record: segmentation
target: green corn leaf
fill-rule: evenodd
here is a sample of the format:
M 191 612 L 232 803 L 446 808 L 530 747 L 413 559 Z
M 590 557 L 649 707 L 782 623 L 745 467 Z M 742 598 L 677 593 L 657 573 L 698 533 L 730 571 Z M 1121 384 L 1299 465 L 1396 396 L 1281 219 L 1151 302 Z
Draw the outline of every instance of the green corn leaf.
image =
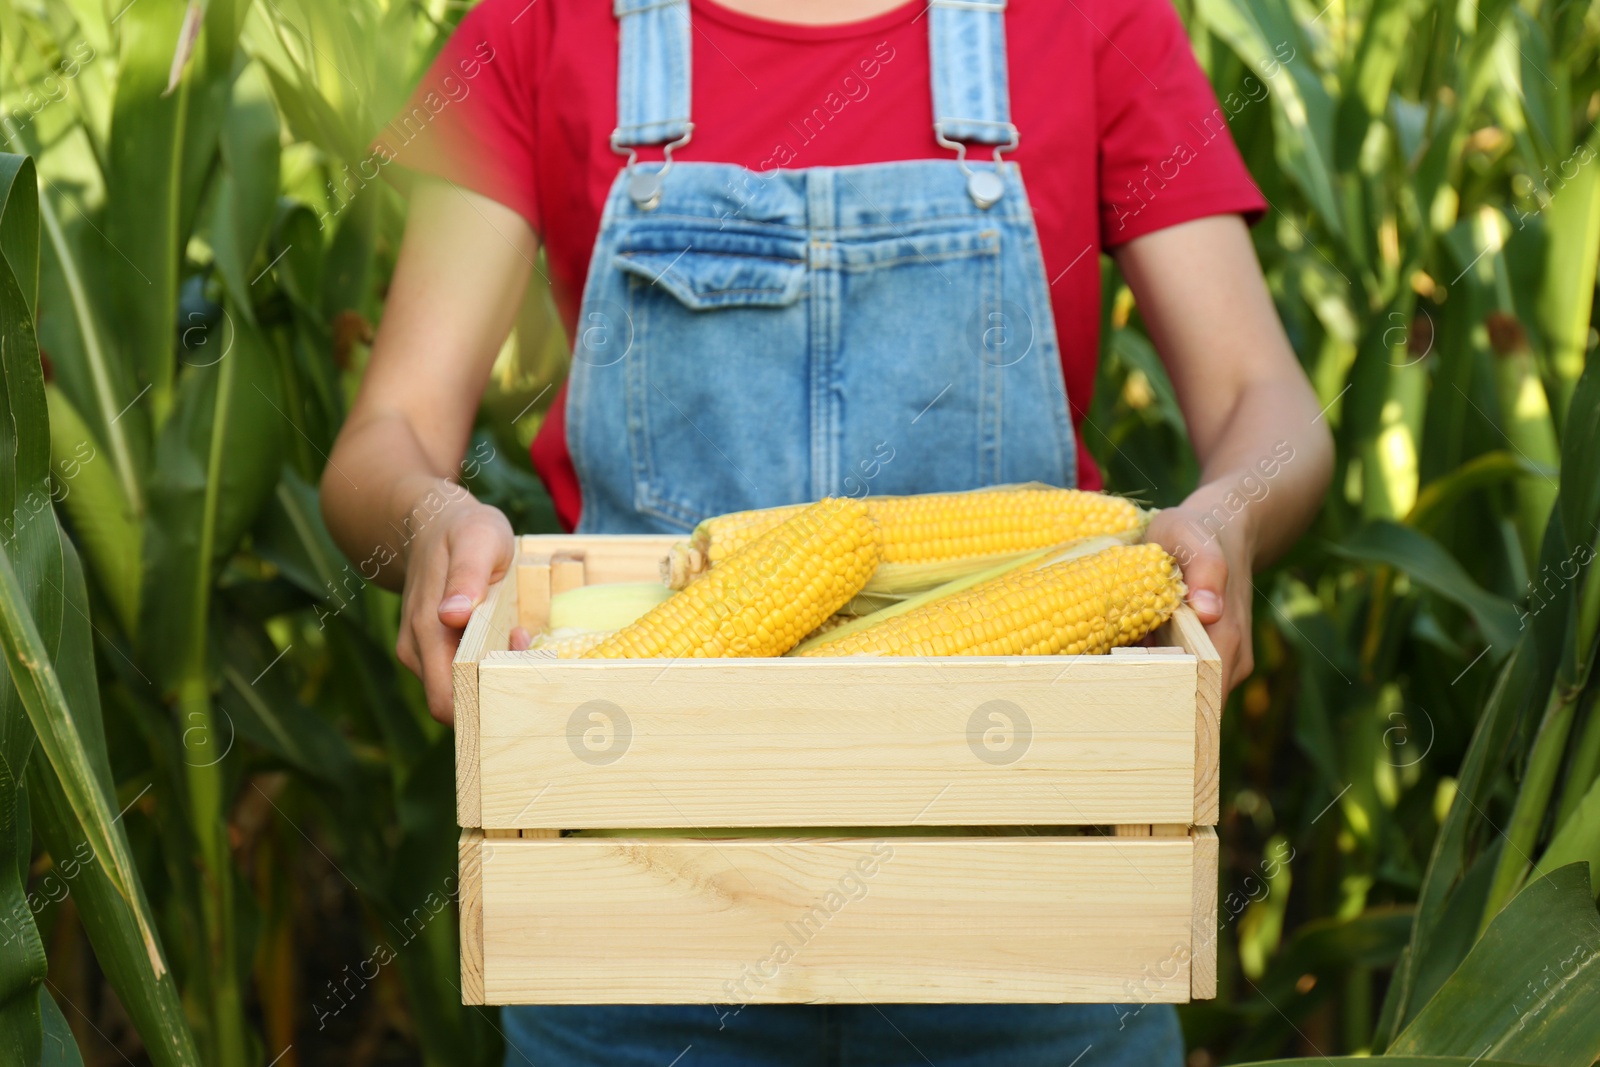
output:
M 1557 833 L 1562 832 L 1575 810 L 1586 797 L 1585 789 L 1592 783 L 1600 779 L 1600 687 L 1591 685 L 1583 698 L 1587 706 L 1579 713 L 1584 724 L 1567 758 L 1566 778 L 1553 826 Z M 1600 886 L 1600 871 L 1593 880 Z
M 1454 974 L 1390 1047 L 1389 1055 L 1442 1055 L 1495 1058 L 1542 1067 L 1590 1067 L 1600 1055 L 1600 961 L 1600 924 L 1585 864 L 1570 864 L 1528 885 L 1496 918 Z
M 1517 644 L 1520 631 L 1517 612 L 1509 602 L 1483 589 L 1439 543 L 1419 531 L 1391 522 L 1375 521 L 1359 529 L 1342 544 L 1330 546 L 1332 551 L 1347 558 L 1392 566 L 1409 574 L 1412 579 L 1437 595 L 1456 603 L 1470 614 L 1491 647 L 1504 657 Z
M 273 270 L 278 281 L 294 300 L 310 314 L 315 314 L 322 278 L 323 258 L 322 227 L 316 216 L 302 204 L 283 197 L 278 204 L 269 250 L 276 263 Z
M 121 44 L 107 166 L 106 240 L 112 246 L 107 258 L 121 345 L 127 360 L 138 369 L 142 384 L 150 386 L 149 402 L 159 424 L 172 401 L 180 230 L 179 219 L 184 147 L 183 126 L 189 79 L 170 97 L 164 96 L 171 60 L 185 11 L 183 0 L 143 0 L 128 7 L 118 22 Z
M 1480 920 L 1504 840 L 1497 837 L 1468 866 L 1442 908 L 1427 917 L 1431 925 L 1426 939 L 1420 942 L 1423 953 L 1413 961 L 1408 958 L 1402 963 L 1415 966 L 1414 983 L 1409 983 L 1413 1016 L 1444 984 L 1476 943 L 1480 930 Z M 1374 1044 L 1374 1051 L 1387 1047 L 1404 1021 L 1392 1016 Z M 1396 1016 L 1400 1005 L 1398 997 L 1393 997 Z
M 1308 57 L 1309 48 L 1288 7 L 1270 0 L 1198 0 L 1197 11 L 1202 22 L 1223 39 L 1245 64 L 1269 79 L 1277 160 L 1319 214 L 1330 231 L 1342 237 L 1346 230 L 1334 183 L 1334 104 Z
M 330 321 L 342 312 L 362 309 L 369 291 L 383 190 L 380 186 L 370 186 L 361 190 L 344 203 L 338 214 L 338 227 L 327 253 L 322 280 L 321 311 Z M 552 331 L 524 333 L 524 321 L 529 300 L 525 299 L 516 329 L 520 346 L 525 335 L 530 342 L 547 335 Z M 331 218 L 326 216 L 320 220 L 324 226 L 331 225 Z M 567 352 L 562 344 L 560 357 L 564 362 Z M 364 177 L 366 163 L 360 165 Z
M 250 0 L 186 0 L 185 25 L 203 26 L 202 48 L 193 51 L 184 65 L 183 37 L 175 37 L 169 44 L 168 81 L 162 92 L 183 97 L 184 105 L 180 162 L 180 183 L 177 231 L 182 241 L 192 232 L 209 183 L 216 170 L 219 135 L 225 136 L 235 120 L 229 101 L 236 71 L 236 52 L 242 21 Z
M 286 467 L 254 533 L 254 549 L 275 565 L 286 579 L 310 596 L 324 602 L 324 610 L 340 613 L 350 611 L 357 620 L 363 616 L 359 592 L 368 579 L 360 573 L 375 574 L 379 558 L 366 561 L 364 568 L 348 562 L 333 541 L 321 516 L 316 489 Z
M 42 1044 L 40 1060 L 41 1067 L 83 1067 L 83 1062 L 73 1034 L 60 1008 L 42 985 L 39 991 L 39 1009 L 42 1025 Z
M 233 333 L 231 350 L 212 364 L 187 368 L 174 411 L 156 450 L 156 468 L 150 486 L 152 516 L 145 531 L 150 547 L 150 568 L 145 588 L 143 637 L 163 685 L 175 690 L 180 678 L 194 679 L 204 676 L 208 606 L 212 583 L 222 563 L 231 555 L 275 488 L 285 436 L 295 431 L 281 406 L 274 368 L 257 335 L 241 328 Z
M 112 349 L 102 333 L 96 308 L 90 298 L 77 255 L 69 243 L 49 198 L 41 194 L 39 206 L 44 228 L 69 296 L 93 399 L 92 420 L 96 437 L 106 443 L 122 494 L 134 516 L 143 516 L 144 493 L 128 425 L 135 419 L 125 419 L 128 409 L 137 399 L 137 388 L 128 387 L 126 369 L 121 362 L 112 359 Z
M 1344 81 L 1344 92 L 1337 105 L 1335 149 L 1339 169 L 1346 171 L 1353 170 L 1370 122 L 1383 116 L 1390 99 L 1390 90 L 1397 70 L 1406 52 L 1413 27 L 1426 6 L 1426 0 L 1375 0 L 1368 11 L 1349 75 Z
M 1596 779 L 1557 831 L 1534 869 L 1534 878 L 1546 875 L 1572 863 L 1587 863 L 1592 886 L 1600 885 L 1600 779 Z
M 1544 285 L 1540 285 L 1533 315 L 1546 348 L 1550 387 L 1550 403 L 1559 420 L 1568 409 L 1589 344 L 1589 314 L 1594 305 L 1595 265 L 1600 259 L 1600 143 L 1599 132 L 1572 153 L 1550 165 L 1550 176 L 1542 176 L 1535 188 L 1550 201 L 1544 205 Z M 1583 411 L 1574 405 L 1570 413 L 1577 417 Z
M 60 485 L 56 499 L 70 518 L 75 536 L 80 540 L 125 633 L 132 634 L 136 629 L 142 572 L 142 527 L 129 505 L 105 452 L 89 427 L 60 390 L 52 386 L 46 389 L 49 407 L 52 457 Z
M 262 630 L 235 624 L 227 628 L 223 650 L 223 686 L 217 700 L 239 735 L 306 776 L 333 787 L 348 788 L 356 782 L 356 760 L 350 744 L 329 721 L 301 702 L 290 682 L 289 668 L 280 661 L 282 656 Z
M 1456 793 L 1435 841 L 1418 896 L 1417 915 L 1408 954 L 1392 980 L 1402 986 L 1397 997 L 1396 1024 L 1403 1027 L 1431 997 L 1437 988 L 1423 970 L 1424 962 L 1434 957 L 1434 947 L 1448 935 L 1442 928 L 1470 870 L 1476 869 L 1485 891 L 1489 875 L 1483 864 L 1471 865 L 1470 847 L 1475 832 L 1487 820 L 1482 811 L 1496 785 L 1509 741 L 1527 694 L 1535 685 L 1540 665 L 1528 644 L 1519 644 L 1502 669 L 1479 718 L 1458 773 Z M 1472 911 L 1466 921 L 1475 926 L 1478 912 Z
M 97 861 L 93 843 L 76 818 L 69 799 L 47 762 L 36 760 L 29 765 L 28 779 L 38 835 L 56 861 L 56 871 L 70 883 L 79 915 L 100 963 L 157 1067 L 198 1067 L 201 1061 L 172 974 L 161 974 L 153 967 L 141 933 L 141 915 L 150 927 L 150 909 L 141 886 L 135 885 L 134 899 L 125 897 L 111 870 Z M 111 770 L 106 748 L 94 660 L 93 639 L 83 572 L 70 542 L 64 538 L 66 613 L 59 647 L 52 659 L 92 773 L 108 806 L 115 807 Z
M 77 554 L 62 535 L 49 506 L 48 459 L 40 466 L 40 452 L 49 448 L 51 430 L 28 298 L 37 276 L 39 216 L 31 211 L 38 191 L 30 160 L 0 155 L 0 243 L 5 269 L 0 272 L 0 358 L 6 404 L 0 415 L 0 486 L 11 521 L 0 555 L 0 637 L 13 685 L 0 690 L 0 755 L 14 774 L 22 765 L 14 759 L 19 741 L 38 739 L 43 753 L 29 763 L 27 774 L 42 836 L 61 869 L 77 861 L 83 865 L 73 882 L 81 916 L 110 979 L 160 1067 L 187 1067 L 199 1064 L 124 835 L 115 816 L 99 711 L 86 593 Z M 0 974 L 18 972 L 30 955 L 12 950 L 0 953 Z M 21 832 L 22 857 L 28 855 L 27 816 L 3 820 L 13 834 Z M 13 729 L 9 719 L 24 711 L 33 729 Z M 11 789 L 0 789 L 0 797 L 16 798 L 14 777 L 6 775 Z M 0 871 L 16 872 L 13 854 L 7 853 Z M 28 498 L 43 493 L 44 506 L 35 510 Z M 69 497 L 78 479 L 64 482 Z
M 158 979 L 167 973 L 150 916 L 139 905 L 138 878 L 124 837 L 116 824 L 116 816 L 99 784 L 49 655 L 49 650 L 29 609 L 9 553 L 0 547 L 0 644 L 14 685 L 67 802 L 93 853 L 120 895 L 134 912 L 137 937 L 147 957 L 150 973 Z
M 1481 490 L 1520 478 L 1555 478 L 1555 469 L 1538 465 L 1508 450 L 1497 450 L 1478 455 L 1445 475 L 1430 482 L 1419 493 L 1415 504 L 1405 519 L 1405 524 L 1427 533 L 1435 533 L 1449 518 L 1454 507 L 1464 499 Z
M 234 83 L 227 122 L 220 139 L 223 168 L 211 230 L 214 258 L 237 307 L 249 319 L 253 319 L 250 269 L 266 237 L 276 209 L 279 179 L 279 124 L 269 94 L 265 73 L 258 63 L 247 64 Z
M 1565 544 L 1573 551 L 1583 544 L 1592 544 L 1596 525 L 1600 520 L 1600 358 L 1591 354 L 1587 368 L 1576 384 L 1565 421 L 1562 445 L 1560 484 L 1561 511 Z M 1600 160 L 1593 169 L 1600 171 Z
M 60 582 L 60 541 L 55 538 L 49 479 L 48 439 L 43 400 L 43 378 L 33 325 L 37 294 L 39 227 L 35 171 L 30 158 L 0 154 L 0 520 L 0 560 L 11 554 L 19 561 L 20 581 L 7 567 L 9 603 L 0 603 L 0 642 L 9 645 L 25 622 L 30 632 L 57 635 L 61 622 Z M 30 811 L 21 781 L 36 745 L 29 721 L 40 727 L 21 680 L 0 688 L 0 925 L 0 1060 L 29 1065 L 38 1063 L 43 1043 L 38 991 L 48 967 L 24 883 L 32 851 Z M 42 654 L 32 661 L 49 669 Z

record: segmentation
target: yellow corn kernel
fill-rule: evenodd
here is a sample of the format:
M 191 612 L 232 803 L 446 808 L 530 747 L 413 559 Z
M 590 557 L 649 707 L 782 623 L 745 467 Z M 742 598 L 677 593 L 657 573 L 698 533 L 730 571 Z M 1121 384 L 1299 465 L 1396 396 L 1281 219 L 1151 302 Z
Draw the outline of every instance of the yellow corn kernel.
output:
M 966 656 L 1074 654 L 1095 654 L 1136 642 L 1169 617 L 1187 593 L 1176 563 L 1159 545 L 1113 546 L 1093 555 L 1043 567 L 1017 570 L 930 603 L 838 640 L 800 653 L 809 656 L 876 655 L 957 655 Z
M 614 634 L 615 630 L 594 630 L 574 632 L 541 634 L 529 647 L 536 650 L 547 651 L 557 658 L 566 659 L 579 658 Z
M 830 498 L 808 506 L 754 540 L 663 603 L 584 654 L 584 658 L 778 656 L 789 650 L 853 597 L 869 579 L 880 559 L 877 526 L 863 501 L 844 498 Z
M 1101 535 L 1119 533 L 1140 527 L 1145 513 L 1130 501 L 1106 494 L 1042 486 L 1026 486 L 960 492 L 866 498 L 866 504 L 879 526 L 884 570 L 970 559 L 996 558 Z M 685 544 L 677 547 L 665 566 L 668 585 L 678 588 L 798 512 L 803 505 L 731 513 L 702 521 Z M 908 583 L 908 587 L 937 584 L 942 579 Z

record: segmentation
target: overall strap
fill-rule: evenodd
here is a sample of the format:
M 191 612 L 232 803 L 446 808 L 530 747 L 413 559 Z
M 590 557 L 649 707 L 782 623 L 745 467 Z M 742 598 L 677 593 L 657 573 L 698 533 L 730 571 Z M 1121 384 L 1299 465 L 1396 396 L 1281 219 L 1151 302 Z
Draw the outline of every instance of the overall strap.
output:
M 614 0 L 614 12 L 619 22 L 620 42 L 616 128 L 611 136 L 612 148 L 622 150 L 634 146 L 686 141 L 693 125 L 690 121 L 691 79 L 691 32 L 688 0 Z
M 1006 0 L 931 0 L 929 7 L 931 74 L 935 130 L 941 144 L 957 141 L 1014 148 L 1019 134 L 1010 119 L 1004 16 Z

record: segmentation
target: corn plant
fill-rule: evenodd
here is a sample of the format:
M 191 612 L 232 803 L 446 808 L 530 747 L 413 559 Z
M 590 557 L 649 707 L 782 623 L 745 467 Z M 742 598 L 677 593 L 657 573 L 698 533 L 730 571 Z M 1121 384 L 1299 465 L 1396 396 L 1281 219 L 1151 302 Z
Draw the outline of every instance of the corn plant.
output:
M 1382 1050 L 1401 1036 L 1518 890 L 1559 863 L 1600 857 L 1600 831 L 1591 814 L 1600 731 L 1593 685 L 1596 522 L 1593 500 L 1596 397 L 1579 379 L 1590 353 L 1600 226 L 1596 7 L 1585 3 L 1197 0 L 1181 4 L 1229 122 L 1273 210 L 1254 232 L 1279 310 L 1337 436 L 1338 474 L 1314 531 L 1284 565 L 1256 579 L 1257 675 L 1236 695 L 1225 723 L 1224 779 L 1236 790 L 1223 835 L 1233 855 L 1223 886 L 1224 966 L 1234 994 L 1185 1014 L 1192 1044 L 1231 1058 Z M 1197 475 L 1174 399 L 1125 291 L 1110 285 L 1107 302 L 1108 343 L 1088 438 L 1118 488 L 1179 500 Z M 1559 1062 L 1590 1063 L 1594 1048 Z
M 30 4 L 0 2 L 0 128 L 8 141 L 5 237 L 13 284 L 6 301 L 7 377 L 34 384 L 13 406 L 5 440 L 26 443 L 4 487 L 17 590 L 0 567 L 0 609 L 13 668 L 3 713 L 18 720 L 24 707 L 51 759 L 27 761 L 33 733 L 5 722 L 8 812 L 31 809 L 43 863 L 33 895 L 14 877 L 1 889 L 21 953 L 1 952 L 0 997 L 18 1015 L 17 1062 L 40 1062 L 39 1019 L 57 1046 L 67 1030 L 106 1051 L 77 988 L 44 993 L 41 936 L 67 938 L 80 924 L 153 1063 L 299 1063 L 305 1036 L 395 1031 L 433 1064 L 487 1063 L 497 1055 L 491 1022 L 463 1012 L 455 983 L 453 746 L 393 657 L 395 602 L 341 557 L 322 526 L 314 492 L 367 343 L 403 217 L 403 197 L 369 167 L 368 140 L 399 105 L 449 25 L 443 5 L 242 1 Z M 302 958 L 318 950 L 308 883 L 337 881 L 351 929 L 308 980 Z M 486 436 L 466 472 L 540 512 L 529 482 Z M 7 819 L 6 872 L 25 872 L 33 855 L 27 818 Z M 498 382 L 522 384 L 514 347 Z M 528 351 L 544 351 L 545 331 L 528 328 Z M 72 537 L 55 549 L 57 513 Z

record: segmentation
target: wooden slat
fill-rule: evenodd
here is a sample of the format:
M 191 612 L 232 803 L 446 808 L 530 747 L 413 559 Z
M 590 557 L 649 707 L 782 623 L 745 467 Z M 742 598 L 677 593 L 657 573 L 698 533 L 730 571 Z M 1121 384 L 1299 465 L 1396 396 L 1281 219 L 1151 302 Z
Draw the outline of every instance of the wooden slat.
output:
M 1218 926 L 1217 897 L 1219 853 L 1216 830 L 1209 826 L 1194 827 L 1192 838 L 1194 847 L 1193 880 L 1190 986 L 1190 997 L 1195 1000 L 1212 999 L 1217 996 L 1217 932 Z
M 458 846 L 458 898 L 460 922 L 460 986 L 463 1004 L 480 1005 L 485 1003 L 484 974 L 482 855 L 483 832 L 473 829 L 464 829 L 461 833 Z
M 580 551 L 565 551 L 552 554 L 550 558 L 550 592 L 552 596 L 581 587 L 585 584 L 585 554 Z
M 1189 837 L 1191 832 L 1191 826 L 1184 824 L 1155 824 L 1150 827 L 1151 835 L 1158 837 Z
M 552 560 L 548 555 L 525 552 L 519 556 L 515 569 L 517 580 L 518 608 L 517 615 L 518 625 L 531 636 L 544 629 L 548 621 L 552 591 Z
M 658 535 L 526 535 L 520 538 L 522 549 L 527 552 L 550 555 L 560 553 L 583 554 L 585 558 L 586 582 L 590 584 L 649 581 L 659 580 L 661 563 L 673 545 L 684 538 Z
M 1190 821 L 1197 825 L 1215 825 L 1220 819 L 1220 722 L 1223 700 L 1220 658 L 1198 618 L 1188 605 L 1181 605 L 1171 620 L 1158 631 L 1158 638 L 1181 647 L 1195 658 L 1197 667 L 1195 721 L 1194 808 Z
M 452 663 L 452 695 L 456 758 L 456 780 L 458 823 L 466 827 L 480 826 L 479 663 L 492 650 L 506 650 L 516 611 L 515 570 L 491 587 L 484 601 L 474 610 L 464 631 Z
M 1182 1002 L 1192 986 L 1184 950 L 1191 928 L 1193 842 L 1187 839 L 1017 838 L 908 838 L 805 840 L 590 839 L 522 840 L 495 844 L 493 861 L 483 865 L 484 992 L 491 1003 L 709 1003 L 928 1002 Z
M 1194 661 L 1188 657 L 1075 657 L 980 659 L 809 659 L 641 661 L 550 661 L 504 652 L 490 656 L 480 670 L 483 826 L 605 827 L 1103 824 L 1116 822 L 1189 823 L 1194 809 Z

